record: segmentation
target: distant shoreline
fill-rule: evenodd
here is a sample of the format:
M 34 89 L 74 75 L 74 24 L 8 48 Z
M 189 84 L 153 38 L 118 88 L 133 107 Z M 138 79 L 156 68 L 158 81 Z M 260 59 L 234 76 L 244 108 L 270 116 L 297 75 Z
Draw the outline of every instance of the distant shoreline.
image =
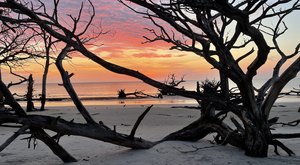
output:
M 106 96 L 108 97 L 103 96 L 101 97 L 81 97 L 78 99 L 83 100 L 123 100 L 130 99 L 128 100 L 135 99 L 143 99 L 152 98 L 150 97 L 128 97 L 124 98 L 112 97 Z M 53 97 L 51 98 L 46 98 L 46 101 L 52 102 L 50 101 L 69 101 L 73 100 L 69 97 Z M 18 98 L 15 100 L 20 101 L 27 101 L 27 99 L 25 98 Z M 41 98 L 34 98 L 31 100 L 36 101 L 41 101 Z M 158 97 L 157 99 L 159 99 Z
M 162 98 L 156 98 L 144 96 L 132 97 L 121 98 L 109 96 L 91 96 L 79 97 L 80 100 L 125 100 L 146 99 L 152 99 L 163 100 L 164 98 L 171 98 L 175 99 L 178 98 L 183 99 L 181 98 L 190 99 L 192 98 L 188 98 L 177 95 L 171 96 L 167 95 Z M 49 97 L 45 100 L 50 102 L 53 101 L 71 101 L 71 98 L 69 97 Z M 291 94 L 281 93 L 283 94 L 279 97 L 277 98 L 300 98 L 300 95 L 296 94 Z M 27 99 L 25 98 L 16 98 L 16 101 L 27 101 Z M 41 101 L 41 98 L 32 98 L 33 101 Z

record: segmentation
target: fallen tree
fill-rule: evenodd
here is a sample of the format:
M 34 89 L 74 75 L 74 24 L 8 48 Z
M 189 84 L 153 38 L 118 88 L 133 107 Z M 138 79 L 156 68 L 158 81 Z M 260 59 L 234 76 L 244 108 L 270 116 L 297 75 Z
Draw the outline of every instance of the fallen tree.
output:
M 122 89 L 118 90 L 118 98 L 122 99 L 123 97 L 123 99 L 128 97 L 129 95 L 129 97 L 140 98 L 162 98 L 162 96 L 163 95 L 159 94 L 156 96 L 144 93 L 143 91 L 139 91 L 137 90 L 134 92 L 130 92 L 126 93 L 125 90 L 126 89 Z

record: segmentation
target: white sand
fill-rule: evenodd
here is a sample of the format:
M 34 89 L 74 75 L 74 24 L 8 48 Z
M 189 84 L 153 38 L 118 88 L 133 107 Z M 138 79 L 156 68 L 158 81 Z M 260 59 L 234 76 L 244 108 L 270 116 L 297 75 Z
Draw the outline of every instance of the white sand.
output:
M 60 144 L 78 160 L 74 165 L 89 164 L 97 165 L 98 164 L 113 164 L 117 165 L 130 164 L 134 164 L 138 165 L 145 164 L 154 164 L 163 165 L 168 164 L 172 165 L 215 164 L 270 164 L 274 165 L 285 164 L 300 164 L 300 143 L 299 139 L 280 140 L 296 153 L 296 156 L 289 157 L 284 152 L 280 150 L 281 156 L 275 155 L 271 146 L 268 158 L 253 158 L 245 156 L 243 151 L 231 146 L 223 146 L 212 144 L 208 141 L 209 137 L 197 142 L 165 142 L 147 150 L 133 150 L 103 142 L 85 138 L 72 136 L 65 136 L 60 139 Z M 152 141 L 160 140 L 166 135 L 187 125 L 199 117 L 199 111 L 191 109 L 175 108 L 170 108 L 172 105 L 155 105 L 143 121 L 137 131 L 136 136 Z M 63 164 L 60 159 L 53 154 L 43 143 L 38 141 L 36 149 L 31 148 L 29 150 L 27 141 L 19 139 L 29 136 L 24 135 L 15 140 L 10 146 L 0 153 L 0 165 L 9 164 L 35 164 L 39 165 L 44 164 Z M 140 105 L 128 105 L 124 107 L 121 105 L 110 106 L 103 105 L 99 106 L 87 106 L 88 110 L 95 119 L 103 121 L 106 125 L 112 127 L 116 124 L 117 131 L 129 134 L 135 121 L 140 114 L 147 107 Z M 272 116 L 277 116 L 281 118 L 280 121 L 284 122 L 299 119 L 300 115 L 297 111 L 299 107 L 299 103 L 277 103 L 273 110 Z M 60 116 L 65 119 L 70 120 L 74 118 L 76 122 L 83 122 L 83 120 L 74 107 L 52 107 L 47 111 L 34 113 L 56 116 Z M 2 143 L 12 134 L 14 130 L 10 128 L 1 128 L 0 135 L 0 142 Z M 300 126 L 294 127 L 285 127 L 277 126 L 279 131 L 287 133 L 290 132 L 299 132 Z

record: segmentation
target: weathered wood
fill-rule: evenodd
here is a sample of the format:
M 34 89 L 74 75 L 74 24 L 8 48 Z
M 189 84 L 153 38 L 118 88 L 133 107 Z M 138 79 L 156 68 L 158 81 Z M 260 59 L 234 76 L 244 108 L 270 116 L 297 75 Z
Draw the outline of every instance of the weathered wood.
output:
M 0 91 L 0 110 L 4 109 L 4 97 L 2 91 Z M 0 81 L 2 81 L 2 69 L 0 66 Z
M 244 138 L 245 144 L 245 153 L 247 156 L 256 157 L 267 157 L 268 155 L 269 140 L 271 140 L 267 138 L 271 136 L 265 135 L 267 133 L 264 131 L 262 131 L 253 126 L 245 126 L 245 140 Z
M 29 112 L 34 110 L 34 104 L 32 100 L 33 96 L 33 85 L 34 83 L 33 78 L 31 73 L 28 79 L 28 84 L 26 98 L 27 102 L 27 106 L 26 111 Z
M 150 110 L 153 106 L 154 105 L 152 105 L 148 107 L 138 118 L 132 129 L 131 134 L 130 132 L 129 138 L 133 139 L 135 135 L 135 133 L 142 120 L 143 120 L 146 115 Z
M 41 101 L 41 105 L 40 109 L 41 111 L 45 110 L 46 99 L 47 89 L 46 91 L 47 85 L 47 77 L 50 64 L 50 53 L 51 39 L 50 37 L 49 42 L 50 42 L 48 46 L 46 46 L 46 50 L 45 55 L 46 53 L 46 59 L 44 69 L 42 80 L 42 88 L 41 99 L 40 97 Z M 46 39 L 44 35 L 44 42 L 46 45 Z
M 66 150 L 50 137 L 45 131 L 38 127 L 31 127 L 31 129 L 30 129 L 34 137 L 40 140 L 46 144 L 53 152 L 56 155 L 64 162 L 66 163 L 75 162 L 77 161 L 74 157 L 69 154 Z
M 40 110 L 42 111 L 46 109 L 45 108 L 47 92 L 46 87 L 47 89 L 47 80 L 48 74 L 50 63 L 50 51 L 54 42 L 52 42 L 52 38 L 51 36 L 47 36 L 45 31 L 43 31 L 43 36 L 42 36 L 45 46 L 45 58 L 46 58 L 45 62 L 43 75 L 42 80 L 42 85 L 41 102 L 41 106 Z
M 86 124 L 71 122 L 67 121 L 63 119 L 47 116 L 37 115 L 28 115 L 25 117 L 20 117 L 16 115 L 7 113 L 8 114 L 0 114 L 0 123 L 19 123 L 24 125 L 28 125 L 28 124 L 32 125 L 37 128 L 41 128 L 50 130 L 59 133 L 61 132 L 67 135 L 72 135 L 85 137 L 103 141 L 122 146 L 134 149 L 146 149 L 150 148 L 155 145 L 155 143 L 144 140 L 140 138 L 131 138 L 127 135 L 116 132 L 110 129 L 106 126 L 101 124 Z
M 225 124 L 217 119 L 215 120 L 211 120 L 203 118 L 201 118 L 180 130 L 170 134 L 163 138 L 160 142 L 167 141 L 172 141 L 176 140 L 185 141 L 197 141 L 203 138 L 209 134 L 212 133 L 217 133 L 230 144 L 239 148 L 240 148 L 244 149 L 245 145 L 241 134 L 237 133 Z
M 0 118 L 0 122 L 1 124 L 6 123 L 20 123 L 24 126 L 25 130 L 26 126 L 30 126 L 29 128 L 32 133 L 36 135 L 37 138 L 41 140 L 59 157 L 65 162 L 72 162 L 77 161 L 69 154 L 47 134 L 37 125 L 36 127 L 32 127 L 33 124 L 28 117 L 26 113 L 20 105 L 16 101 L 11 93 L 3 82 L 4 81 L 0 81 L 0 89 L 3 93 L 8 103 L 13 109 L 15 112 L 15 114 L 9 113 L 10 112 L 5 112 L 1 113 Z M 18 136 L 18 134 L 14 134 L 7 142 L 6 145 L 4 142 L 3 146 L 7 145 L 7 144 Z M 23 119 L 24 123 L 22 123 Z
M 25 125 L 22 127 L 9 138 L 0 146 L 0 152 L 1 152 L 8 146 L 21 134 L 30 127 L 27 125 Z
M 0 80 L 0 92 L 1 90 L 3 94 L 6 99 L 6 103 L 13 108 L 13 109 L 16 113 L 17 114 L 20 116 L 26 116 L 26 113 L 20 105 L 14 98 L 12 94 L 2 80 L 1 82 Z
M 84 106 L 80 100 L 77 94 L 74 89 L 70 80 L 70 76 L 68 73 L 63 67 L 62 61 L 64 60 L 65 56 L 67 56 L 68 52 L 71 48 L 68 44 L 60 53 L 56 60 L 56 63 L 55 63 L 61 75 L 63 82 L 63 84 L 65 88 L 78 110 L 84 118 L 88 123 L 96 124 L 95 120 L 93 119 Z
M 275 148 L 275 153 L 278 154 L 279 154 L 277 151 L 277 146 L 278 146 L 284 150 L 289 156 L 295 155 L 295 153 L 284 145 L 284 144 L 277 140 L 273 140 L 269 143 L 272 144 Z
M 277 139 L 285 139 L 296 138 L 300 138 L 300 133 L 293 133 L 285 134 L 275 133 L 277 134 L 272 134 L 272 138 Z

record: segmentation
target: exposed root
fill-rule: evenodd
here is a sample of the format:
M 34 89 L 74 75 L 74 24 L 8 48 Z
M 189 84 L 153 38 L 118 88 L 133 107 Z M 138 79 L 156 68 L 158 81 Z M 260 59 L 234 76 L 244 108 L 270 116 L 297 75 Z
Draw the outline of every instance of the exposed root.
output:
M 278 147 L 279 147 L 285 151 L 289 156 L 295 155 L 296 154 L 282 143 L 280 141 L 276 140 L 273 140 L 269 143 L 274 146 L 274 152 L 278 155 L 280 155 L 278 151 Z
M 280 122 L 275 124 L 281 124 L 283 126 L 295 126 L 299 125 L 300 121 L 300 119 L 290 122 L 286 123 Z
M 198 150 L 210 148 L 217 147 L 217 145 L 208 146 L 204 147 L 197 147 L 193 145 L 191 147 L 194 149 L 192 150 L 184 151 L 177 148 L 178 147 L 173 147 L 174 149 L 181 153 L 185 154 L 200 151 Z

